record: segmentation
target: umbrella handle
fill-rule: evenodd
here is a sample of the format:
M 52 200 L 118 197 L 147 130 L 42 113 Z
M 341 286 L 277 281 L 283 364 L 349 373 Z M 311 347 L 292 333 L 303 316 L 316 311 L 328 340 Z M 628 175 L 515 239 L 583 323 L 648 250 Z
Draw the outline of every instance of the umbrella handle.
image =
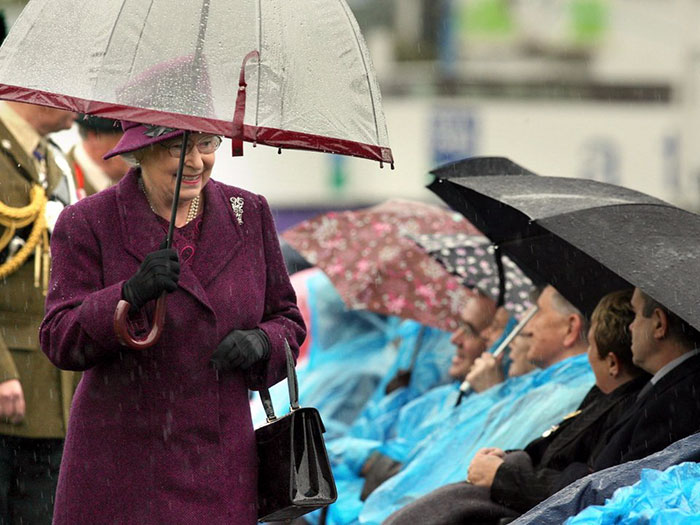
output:
M 136 350 L 144 350 L 156 344 L 162 334 L 165 320 L 166 307 L 165 302 L 165 291 L 156 301 L 156 307 L 153 326 L 147 336 L 143 339 L 135 339 L 129 332 L 127 319 L 131 304 L 127 301 L 123 299 L 119 301 L 115 310 L 114 321 L 114 329 L 121 344 Z

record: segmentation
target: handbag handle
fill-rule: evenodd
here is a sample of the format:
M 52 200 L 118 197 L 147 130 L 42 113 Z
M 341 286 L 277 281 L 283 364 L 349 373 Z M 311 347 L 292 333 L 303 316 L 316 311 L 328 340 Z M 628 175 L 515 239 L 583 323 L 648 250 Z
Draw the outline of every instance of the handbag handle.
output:
M 294 358 L 288 342 L 284 340 L 287 369 L 287 379 L 290 403 L 290 412 L 299 409 L 298 396 L 298 382 L 295 367 Z M 260 388 L 259 393 L 266 416 L 266 421 L 269 423 L 277 419 L 274 412 L 274 409 L 268 388 Z

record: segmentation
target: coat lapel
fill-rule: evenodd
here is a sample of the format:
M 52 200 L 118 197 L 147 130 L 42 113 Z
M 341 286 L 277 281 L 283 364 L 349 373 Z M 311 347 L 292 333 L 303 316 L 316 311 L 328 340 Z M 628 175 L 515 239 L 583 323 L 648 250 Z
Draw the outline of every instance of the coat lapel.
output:
M 140 175 L 138 168 L 132 168 L 117 185 L 117 201 L 119 217 L 121 225 L 123 245 L 127 251 L 141 263 L 147 254 L 157 249 L 166 237 L 156 217 L 151 210 L 145 195 L 141 190 L 138 184 L 138 179 Z
M 216 181 L 210 180 L 204 189 L 205 201 L 205 209 L 202 224 L 202 229 L 198 243 L 201 248 L 196 251 L 192 265 L 192 270 L 201 284 L 205 288 L 226 266 L 236 254 L 241 247 L 246 226 L 244 213 L 243 218 L 244 224 L 240 225 L 234 213 L 229 199 L 221 187 Z M 248 208 L 252 210 L 252 203 L 250 203 Z
M 215 181 L 210 180 L 204 189 L 205 205 L 201 231 L 197 249 L 191 265 L 182 265 L 179 286 L 195 297 L 206 307 L 211 310 L 204 288 L 218 275 L 235 254 L 241 242 L 241 232 L 225 195 Z M 131 169 L 119 183 L 117 189 L 117 198 L 123 241 L 126 250 L 141 263 L 147 254 L 159 248 L 166 236 L 158 220 L 151 210 L 145 195 L 138 185 L 139 169 Z

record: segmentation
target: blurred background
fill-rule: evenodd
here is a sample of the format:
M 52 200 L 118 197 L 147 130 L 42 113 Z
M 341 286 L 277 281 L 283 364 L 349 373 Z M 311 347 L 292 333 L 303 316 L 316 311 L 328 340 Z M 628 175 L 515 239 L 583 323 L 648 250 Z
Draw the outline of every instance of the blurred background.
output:
M 430 180 L 429 170 L 443 163 L 473 155 L 504 156 L 541 175 L 584 177 L 634 188 L 696 212 L 700 207 L 700 0 L 347 0 L 357 19 L 368 44 L 381 87 L 391 146 L 397 164 L 393 170 L 368 161 L 304 152 L 282 151 L 246 144 L 243 158 L 230 158 L 228 143 L 221 148 L 213 175 L 218 179 L 265 195 L 273 207 L 280 230 L 321 211 L 366 206 L 394 197 L 437 203 L 437 198 L 423 186 Z M 0 13 L 8 29 L 24 7 L 24 0 L 0 0 Z M 58 138 L 66 144 L 76 140 L 73 131 Z

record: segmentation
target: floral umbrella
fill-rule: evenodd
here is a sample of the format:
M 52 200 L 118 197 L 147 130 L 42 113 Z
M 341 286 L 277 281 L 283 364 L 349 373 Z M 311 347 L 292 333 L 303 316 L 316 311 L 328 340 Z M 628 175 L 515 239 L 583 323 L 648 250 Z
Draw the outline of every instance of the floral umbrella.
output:
M 425 234 L 408 236 L 419 246 L 444 266 L 449 273 L 458 277 L 465 286 L 472 288 L 477 287 L 496 301 L 499 295 L 499 281 L 493 245 L 486 237 L 461 233 L 441 234 Z M 504 307 L 511 313 L 519 314 L 531 307 L 530 298 L 534 284 L 508 256 L 502 256 L 505 281 Z
M 306 221 L 284 232 L 282 237 L 310 262 L 321 268 L 329 277 L 348 306 L 353 309 L 365 309 L 384 314 L 413 319 L 423 324 L 449 331 L 456 329 L 459 322 L 459 314 L 470 292 L 440 264 L 405 236 L 426 233 L 455 233 L 476 234 L 476 229 L 460 215 L 438 207 L 421 203 L 401 200 L 391 200 L 379 205 L 357 211 L 331 212 Z

